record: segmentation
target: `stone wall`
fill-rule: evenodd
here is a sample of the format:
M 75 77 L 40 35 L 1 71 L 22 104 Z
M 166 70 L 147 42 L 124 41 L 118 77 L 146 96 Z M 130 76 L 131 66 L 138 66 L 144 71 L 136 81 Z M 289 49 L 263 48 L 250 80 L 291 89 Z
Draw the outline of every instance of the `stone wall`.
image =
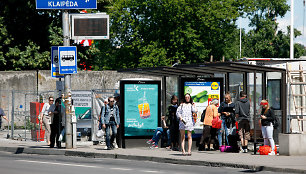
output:
M 57 96 L 58 94 L 56 91 L 56 84 L 57 78 L 51 78 L 51 71 L 47 70 L 43 70 L 37 71 L 0 71 L 0 107 L 4 109 L 6 115 L 11 119 L 11 116 L 14 112 L 14 116 L 16 125 L 24 125 L 24 119 L 26 115 L 29 115 L 29 108 L 30 102 L 38 101 L 38 95 L 43 95 L 45 99 L 50 95 Z M 146 78 L 156 80 L 162 80 L 158 77 L 146 76 L 136 74 L 126 73 L 119 73 L 116 71 L 79 71 L 77 74 L 71 75 L 71 90 L 81 90 L 104 89 L 118 89 L 118 83 L 121 79 L 136 78 Z

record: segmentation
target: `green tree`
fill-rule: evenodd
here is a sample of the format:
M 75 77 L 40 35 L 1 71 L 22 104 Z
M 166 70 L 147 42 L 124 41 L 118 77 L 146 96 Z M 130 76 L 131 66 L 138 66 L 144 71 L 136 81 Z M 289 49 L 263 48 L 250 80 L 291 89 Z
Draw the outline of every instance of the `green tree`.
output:
M 238 16 L 240 15 L 239 10 L 242 9 L 242 1 L 231 0 L 223 1 L 213 0 L 209 1 L 187 0 L 154 1 L 156 0 L 117 0 L 110 12 L 112 26 L 111 27 L 111 39 L 108 46 L 101 44 L 99 48 L 101 52 L 100 59 L 106 59 L 110 62 L 99 60 L 103 67 L 115 69 L 129 67 L 169 66 L 178 60 L 182 63 L 199 63 L 209 60 L 209 56 L 213 55 L 216 61 L 224 56 L 228 58 L 237 57 L 239 49 L 239 32 L 235 23 Z M 110 65 L 112 61 L 116 61 L 116 66 Z M 104 48 L 111 48 L 111 51 L 104 50 Z
M 263 1 L 259 0 L 255 0 L 251 6 L 253 7 L 245 12 L 250 20 L 250 27 L 254 27 L 249 32 L 243 35 L 243 56 L 248 57 L 257 57 L 284 58 L 288 58 L 290 54 L 290 38 L 289 27 L 287 33 L 278 30 L 278 24 L 276 20 L 277 17 L 283 17 L 289 9 L 289 7 L 286 3 L 286 0 L 280 0 L 276 1 L 272 0 L 267 0 Z M 303 53 L 304 48 L 296 43 L 294 47 L 295 52 L 294 57 L 300 57 Z M 301 35 L 301 32 L 295 29 L 294 32 L 294 36 L 295 38 Z
M 36 10 L 36 4 L 35 0 L 11 0 L 7 1 L 0 1 L 0 62 L 1 70 L 20 70 L 43 69 L 50 69 L 51 60 L 50 53 L 51 46 L 59 46 L 63 44 L 62 27 L 62 14 L 60 10 Z M 94 59 L 92 55 L 95 55 L 98 50 L 93 48 L 91 49 L 78 46 L 79 62 L 84 62 L 88 61 L 90 65 Z M 98 0 L 98 9 L 103 11 L 111 8 L 112 0 Z M 79 10 L 70 10 L 69 13 L 79 13 Z M 89 10 L 95 12 L 98 10 Z M 70 42 L 73 46 L 73 41 Z

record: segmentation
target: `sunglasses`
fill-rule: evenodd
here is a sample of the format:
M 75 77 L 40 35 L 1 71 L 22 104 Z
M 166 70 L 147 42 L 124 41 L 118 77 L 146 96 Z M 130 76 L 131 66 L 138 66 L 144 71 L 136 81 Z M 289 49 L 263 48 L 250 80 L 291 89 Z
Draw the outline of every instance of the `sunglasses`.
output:
M 108 101 L 111 102 L 115 102 L 113 101 Z
M 55 101 L 53 100 L 48 100 L 51 101 Z

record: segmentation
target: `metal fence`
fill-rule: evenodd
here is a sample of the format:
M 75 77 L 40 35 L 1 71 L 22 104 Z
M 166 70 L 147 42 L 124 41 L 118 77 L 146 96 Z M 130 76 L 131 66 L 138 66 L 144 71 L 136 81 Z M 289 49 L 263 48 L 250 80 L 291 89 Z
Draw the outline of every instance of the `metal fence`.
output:
M 42 101 L 50 96 L 54 96 L 58 93 L 55 91 L 49 91 L 41 92 L 37 93 L 36 91 L 28 91 L 6 90 L 0 90 L 0 107 L 4 110 L 5 114 L 9 120 L 9 124 L 5 121 L 2 122 L 2 127 L 7 131 L 7 137 L 15 139 L 26 140 L 31 139 L 36 141 L 40 141 L 44 138 L 40 136 L 43 133 L 40 131 L 45 129 L 39 123 L 34 121 L 34 118 L 31 118 L 30 109 L 30 102 L 37 102 Z
M 0 90 L 0 106 L 4 111 L 9 120 L 9 124 L 3 119 L 2 126 L 7 132 L 7 136 L 8 138 L 24 140 L 44 141 L 44 126 L 39 124 L 41 123 L 38 120 L 38 115 L 34 115 L 30 113 L 30 103 L 32 102 L 47 103 L 50 96 L 57 98 L 61 94 L 57 91 L 42 91 L 38 92 L 34 91 L 27 91 L 5 90 Z M 96 132 L 98 131 L 99 125 L 98 120 L 102 105 L 104 104 L 104 100 L 111 96 L 114 96 L 116 89 L 95 89 L 86 91 L 86 92 L 91 94 L 91 98 L 90 101 L 92 102 L 90 110 L 88 112 L 90 112 L 91 118 L 87 118 L 83 119 L 84 114 L 77 114 L 76 116 L 78 120 L 77 129 L 79 136 L 87 137 L 86 140 L 100 141 L 104 141 L 104 137 L 100 138 L 96 137 Z M 86 115 L 88 116 L 88 114 L 86 111 Z

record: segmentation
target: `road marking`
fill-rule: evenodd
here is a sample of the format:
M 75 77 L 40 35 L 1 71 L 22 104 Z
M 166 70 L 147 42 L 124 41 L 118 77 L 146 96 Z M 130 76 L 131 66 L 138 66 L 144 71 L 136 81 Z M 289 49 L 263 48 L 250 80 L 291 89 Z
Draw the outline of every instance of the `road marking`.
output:
M 111 168 L 109 169 L 116 170 L 129 171 L 133 169 L 123 168 Z
M 100 168 L 102 167 L 96 166 L 83 165 L 75 164 L 60 163 L 46 162 L 37 161 L 21 160 L 15 160 L 18 161 L 32 163 L 48 164 L 58 165 L 67 166 L 81 167 L 92 168 Z
M 143 171 L 141 172 L 152 173 L 161 173 L 163 172 L 157 171 Z

